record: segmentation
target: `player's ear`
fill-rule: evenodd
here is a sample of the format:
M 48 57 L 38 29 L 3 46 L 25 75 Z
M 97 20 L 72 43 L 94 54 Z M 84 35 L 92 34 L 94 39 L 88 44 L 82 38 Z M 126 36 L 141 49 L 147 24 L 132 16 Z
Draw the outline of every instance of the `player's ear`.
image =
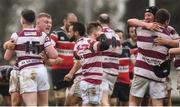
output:
M 74 34 L 76 35 L 80 35 L 78 31 L 75 31 Z

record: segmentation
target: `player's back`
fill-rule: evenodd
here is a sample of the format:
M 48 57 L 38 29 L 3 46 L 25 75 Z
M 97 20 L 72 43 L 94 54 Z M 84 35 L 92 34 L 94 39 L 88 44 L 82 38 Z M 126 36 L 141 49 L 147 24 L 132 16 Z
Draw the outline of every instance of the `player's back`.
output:
M 105 33 L 107 40 L 108 38 L 108 42 L 110 45 L 109 49 L 102 52 L 102 65 L 104 69 L 105 72 L 115 75 L 118 75 L 119 63 L 119 56 L 121 52 L 122 47 L 120 41 L 120 40 L 117 34 L 111 29 L 107 27 L 104 27 L 103 29 L 104 35 Z
M 154 44 L 154 40 L 157 36 L 158 37 L 169 39 L 173 39 L 172 38 L 170 34 L 167 30 L 168 29 L 160 29 L 163 31 L 155 31 L 157 32 L 150 31 L 146 29 L 141 28 L 137 28 L 137 39 L 138 53 L 135 66 L 135 74 L 138 75 L 155 80 L 161 81 L 161 79 L 156 76 L 155 75 L 153 71 L 153 66 L 158 65 L 165 61 L 167 59 L 168 49 L 169 47 L 162 45 L 156 45 Z
M 97 80 L 101 80 L 102 78 L 102 72 L 103 74 L 102 70 L 101 65 L 100 63 L 101 59 L 99 56 L 99 53 L 97 51 L 99 50 L 98 47 L 99 42 L 96 41 L 90 38 L 83 37 L 78 40 L 77 41 L 74 48 L 75 51 L 77 56 L 79 57 L 82 67 L 83 75 L 83 80 L 87 81 L 91 80 L 89 79 Z M 90 81 L 93 83 L 94 83 L 96 82 L 92 82 L 92 80 Z
M 13 39 L 16 44 L 15 51 L 17 55 L 17 59 L 18 65 L 20 68 L 21 69 L 27 66 L 31 66 L 40 64 L 44 64 L 43 63 L 39 54 L 40 53 L 45 49 L 45 47 L 49 46 L 51 44 L 50 40 L 45 33 L 37 31 L 38 30 L 33 29 L 29 29 L 27 30 L 23 30 L 19 32 L 13 33 L 13 36 L 12 34 L 11 39 Z

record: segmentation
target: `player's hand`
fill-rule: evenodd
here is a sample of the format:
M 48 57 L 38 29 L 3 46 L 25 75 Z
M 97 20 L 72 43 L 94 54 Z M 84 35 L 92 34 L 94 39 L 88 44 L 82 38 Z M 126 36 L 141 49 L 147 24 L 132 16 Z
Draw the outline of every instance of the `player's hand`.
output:
M 168 53 L 171 54 L 171 55 L 176 53 L 177 48 L 172 48 L 170 49 L 169 49 Z
M 73 79 L 73 74 L 69 73 L 66 75 L 65 74 L 64 81 L 69 81 Z
M 47 61 L 48 59 L 48 57 L 44 51 L 39 54 L 43 60 L 43 61 Z
M 47 65 L 51 65 L 48 60 L 48 57 L 44 51 L 39 54 L 42 59 L 43 62 Z
M 3 45 L 4 50 L 5 49 L 14 50 L 15 48 L 15 44 L 13 40 L 10 40 L 6 41 Z
M 177 50 L 174 48 L 172 48 L 168 50 L 168 54 L 170 59 L 173 59 L 175 56 L 174 52 Z
M 59 64 L 63 63 L 64 59 L 59 57 L 56 59 L 55 60 L 54 64 Z
M 161 37 L 156 37 L 154 40 L 154 44 L 157 45 L 169 45 L 168 42 L 169 44 L 169 40 Z
M 161 27 L 158 23 L 154 22 L 152 23 L 148 23 L 144 26 L 148 29 L 154 31 L 161 31 Z

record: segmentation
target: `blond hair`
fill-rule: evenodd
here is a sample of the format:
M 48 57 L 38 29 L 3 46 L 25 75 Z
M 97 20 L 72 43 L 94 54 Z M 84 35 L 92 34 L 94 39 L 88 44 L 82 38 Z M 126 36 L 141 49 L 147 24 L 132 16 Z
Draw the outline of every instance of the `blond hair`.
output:
M 37 17 L 37 19 L 44 17 L 51 18 L 51 15 L 47 13 L 43 12 L 41 13 L 39 13 Z

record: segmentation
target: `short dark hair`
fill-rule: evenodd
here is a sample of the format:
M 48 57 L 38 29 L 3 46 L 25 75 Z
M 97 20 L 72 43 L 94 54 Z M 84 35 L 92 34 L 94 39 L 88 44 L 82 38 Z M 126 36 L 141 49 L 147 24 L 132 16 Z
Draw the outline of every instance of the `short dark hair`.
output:
M 87 29 L 87 34 L 90 34 L 91 33 L 99 27 L 103 27 L 97 22 L 92 22 L 88 24 Z
M 104 13 L 103 13 L 99 15 L 98 20 L 100 23 L 105 24 L 109 24 L 110 22 L 110 18 L 108 14 Z
M 21 12 L 21 16 L 23 17 L 23 20 L 24 18 L 27 22 L 32 23 L 35 21 L 35 16 L 36 18 L 35 13 L 33 10 L 25 9 Z
M 159 9 L 156 14 L 155 17 L 155 21 L 159 23 L 164 24 L 168 19 L 169 21 L 171 16 L 168 10 L 166 9 Z
M 73 26 L 73 31 L 76 32 L 76 31 L 79 32 L 80 37 L 81 36 L 85 36 L 85 30 L 86 32 L 85 28 L 84 24 L 83 24 L 80 22 L 74 22 L 70 25 Z

